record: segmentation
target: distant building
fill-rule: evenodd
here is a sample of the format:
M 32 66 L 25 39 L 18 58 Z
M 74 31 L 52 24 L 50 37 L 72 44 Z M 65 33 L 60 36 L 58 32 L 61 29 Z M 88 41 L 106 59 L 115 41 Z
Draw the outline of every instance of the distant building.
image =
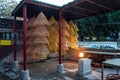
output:
M 13 19 L 6 19 L 0 18 L 0 37 L 1 41 L 3 39 L 7 40 L 5 39 L 12 40 L 14 39 L 14 23 Z M 18 20 L 16 22 L 16 28 L 17 34 L 16 32 L 17 36 L 16 35 L 17 39 L 22 39 L 22 34 L 23 36 L 22 29 L 23 22 Z

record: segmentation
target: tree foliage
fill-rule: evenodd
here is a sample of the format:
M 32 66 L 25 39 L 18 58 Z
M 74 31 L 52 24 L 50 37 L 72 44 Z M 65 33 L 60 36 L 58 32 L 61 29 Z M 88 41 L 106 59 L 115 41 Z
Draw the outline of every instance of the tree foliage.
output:
M 86 40 L 87 36 L 88 38 L 88 40 L 92 40 L 94 36 L 95 37 L 96 37 L 97 40 L 106 40 L 107 37 L 109 37 L 113 40 L 117 40 L 118 36 L 118 34 L 120 31 L 120 26 L 119 28 L 120 24 L 120 11 L 115 11 L 117 12 L 113 12 L 105 14 L 95 16 L 88 18 L 83 18 L 75 21 L 79 29 L 79 32 L 80 40 Z
M 0 0 L 0 18 L 12 18 L 11 15 L 11 13 L 16 6 L 17 4 L 16 0 Z
M 75 21 L 79 29 L 79 33 L 80 39 L 84 39 L 82 38 L 87 37 L 92 38 L 90 37 L 95 36 L 95 32 L 94 31 L 96 24 L 98 24 L 98 20 L 94 15 L 93 17 L 80 19 L 80 20 Z

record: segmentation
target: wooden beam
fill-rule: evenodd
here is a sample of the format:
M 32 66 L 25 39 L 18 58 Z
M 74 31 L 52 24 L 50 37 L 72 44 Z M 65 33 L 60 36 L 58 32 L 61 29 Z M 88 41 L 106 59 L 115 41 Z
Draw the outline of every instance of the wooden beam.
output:
M 111 0 L 103 0 L 108 4 L 109 8 L 110 6 L 112 10 L 113 9 L 114 11 L 114 8 L 110 1 Z
M 85 0 L 78 0 L 74 2 L 69 4 L 62 7 L 62 9 L 66 9 L 76 5 L 80 3 L 87 1 Z
M 56 10 L 60 10 L 60 8 L 48 5 L 49 4 L 45 4 L 41 2 L 30 1 L 28 0 L 29 1 L 25 0 L 25 2 L 31 4 L 44 7 L 54 9 Z
M 68 12 L 74 14 L 81 15 L 86 17 L 90 17 L 88 15 L 76 12 L 68 10 L 64 10 L 62 11 Z
M 112 11 L 114 10 L 110 8 L 100 4 L 94 2 L 90 0 L 85 0 L 88 2 L 94 5 L 107 9 Z
M 92 10 L 90 10 L 85 8 L 74 6 L 72 7 L 79 9 L 86 11 L 93 13 L 99 14 L 99 12 Z

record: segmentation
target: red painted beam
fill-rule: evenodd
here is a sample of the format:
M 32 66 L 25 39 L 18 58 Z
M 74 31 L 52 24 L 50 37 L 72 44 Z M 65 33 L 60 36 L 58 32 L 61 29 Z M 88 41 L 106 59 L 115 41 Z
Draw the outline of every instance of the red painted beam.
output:
M 94 5 L 107 9 L 112 11 L 114 10 L 110 8 L 100 4 L 94 2 L 90 0 L 85 0 L 88 2 Z
M 61 39 L 62 35 L 62 11 L 60 11 L 59 14 L 59 64 L 63 63 L 62 62 L 62 45 L 61 47 L 62 41 Z
M 76 0 L 76 1 L 70 4 L 66 5 L 62 7 L 63 10 L 74 6 L 79 4 L 80 3 L 87 1 L 85 0 Z
M 27 26 L 27 7 L 25 3 L 24 2 L 23 9 L 23 59 L 24 63 L 23 68 L 25 71 L 27 68 L 27 61 L 26 48 L 26 38 Z
M 16 54 L 16 46 L 17 48 L 16 43 L 16 16 L 14 16 L 14 61 L 18 60 L 15 58 L 17 57 Z
M 53 9 L 57 10 L 61 10 L 58 8 L 53 6 L 47 5 L 49 4 L 44 4 L 40 2 L 28 1 L 30 0 L 26 1 L 28 0 L 25 0 L 26 3 L 33 4 L 35 5 L 44 7 Z
M 92 10 L 87 9 L 85 8 L 74 6 L 72 7 L 82 10 L 93 13 L 99 14 L 99 12 Z

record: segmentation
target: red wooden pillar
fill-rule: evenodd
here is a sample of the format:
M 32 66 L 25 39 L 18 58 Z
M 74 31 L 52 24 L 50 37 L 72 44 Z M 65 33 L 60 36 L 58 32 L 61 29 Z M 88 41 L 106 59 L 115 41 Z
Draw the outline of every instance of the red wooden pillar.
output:
M 17 48 L 16 43 L 16 16 L 14 16 L 14 61 L 18 60 L 16 58 L 16 46 Z
M 23 58 L 24 64 L 23 69 L 26 70 L 27 68 L 27 61 L 26 48 L 26 38 L 27 26 L 27 8 L 26 3 L 24 3 L 23 8 Z
M 62 42 L 61 39 L 62 34 L 61 36 L 62 30 L 62 11 L 60 11 L 59 14 L 59 64 L 63 63 L 62 62 L 62 49 L 61 42 Z

